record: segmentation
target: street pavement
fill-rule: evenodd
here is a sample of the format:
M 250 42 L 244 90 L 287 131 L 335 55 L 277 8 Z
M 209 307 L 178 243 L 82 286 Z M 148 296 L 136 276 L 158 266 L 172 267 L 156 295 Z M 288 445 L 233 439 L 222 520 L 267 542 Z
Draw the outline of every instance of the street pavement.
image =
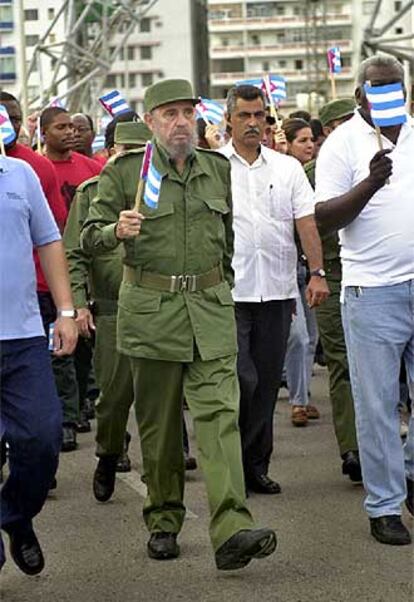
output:
M 145 487 L 140 480 L 141 466 L 136 428 L 131 413 L 130 428 L 134 438 L 131 447 L 133 472 L 118 477 L 115 495 L 110 503 L 100 504 L 93 499 L 91 484 L 95 464 L 93 434 L 79 435 L 79 450 L 62 455 L 58 475 L 58 487 L 34 523 L 45 554 L 46 567 L 40 576 L 29 577 L 20 572 L 9 558 L 2 572 L 1 599 L 7 602 L 330 602 L 413 602 L 413 546 L 395 547 L 379 544 L 370 536 L 368 520 L 362 507 L 364 489 L 341 475 L 341 465 L 333 432 L 325 369 L 317 368 L 312 385 L 313 403 L 321 410 L 321 419 L 302 429 L 291 426 L 286 391 L 282 390 L 275 417 L 275 449 L 270 474 L 282 485 L 282 494 L 274 496 L 250 495 L 249 504 L 258 524 L 275 528 L 278 538 L 277 553 L 266 559 L 253 561 L 243 570 L 224 573 L 216 570 L 208 536 L 208 510 L 201 470 L 188 473 L 185 500 L 189 513 L 180 536 L 181 554 L 178 560 L 161 562 L 148 559 L 146 552 L 147 533 L 141 515 Z M 413 529 L 413 521 L 404 507 L 403 520 Z M 195 441 L 191 436 L 192 447 L 196 455 Z

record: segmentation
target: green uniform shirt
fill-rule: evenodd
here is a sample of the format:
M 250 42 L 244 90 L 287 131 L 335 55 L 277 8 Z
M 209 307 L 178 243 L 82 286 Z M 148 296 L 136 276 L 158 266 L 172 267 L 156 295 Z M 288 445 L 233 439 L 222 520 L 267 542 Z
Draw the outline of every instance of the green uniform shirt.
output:
M 86 181 L 78 187 L 74 201 L 71 206 L 63 237 L 68 262 L 71 285 L 75 306 L 79 308 L 86 307 L 89 297 L 96 302 L 97 313 L 104 314 L 114 314 L 117 310 L 117 302 L 122 276 L 122 262 L 123 248 L 119 247 L 97 256 L 92 256 L 80 247 L 80 235 L 82 226 L 87 217 L 90 204 L 97 193 L 99 176 Z
M 341 279 L 341 270 L 340 251 L 339 238 L 337 232 L 326 234 L 320 234 L 322 244 L 324 264 L 325 270 L 328 276 L 337 279 Z M 304 165 L 305 172 L 313 189 L 315 189 L 315 183 L 316 161 L 312 160 Z
M 225 280 L 220 284 L 195 292 L 161 292 L 124 281 L 120 288 L 118 322 L 118 346 L 120 351 L 135 357 L 184 362 L 193 361 L 195 344 L 203 360 L 209 360 L 236 353 L 237 349 L 233 301 L 230 288 L 233 284 L 233 272 L 231 266 L 233 243 L 230 165 L 227 159 L 218 153 L 197 149 L 189 159 L 183 174 L 179 174 L 160 145 L 154 144 L 153 164 L 163 176 L 159 202 L 156 209 L 151 209 L 141 202 L 140 211 L 145 217 L 139 237 L 123 241 L 125 252 L 124 263 L 133 268 L 167 276 L 184 274 L 191 275 L 202 274 L 218 266 L 222 266 Z M 82 245 L 89 253 L 98 254 L 115 249 L 119 243 L 115 235 L 115 227 L 120 211 L 133 208 L 144 151 L 140 149 L 118 156 L 104 168 L 99 180 L 97 196 L 92 203 L 82 236 Z

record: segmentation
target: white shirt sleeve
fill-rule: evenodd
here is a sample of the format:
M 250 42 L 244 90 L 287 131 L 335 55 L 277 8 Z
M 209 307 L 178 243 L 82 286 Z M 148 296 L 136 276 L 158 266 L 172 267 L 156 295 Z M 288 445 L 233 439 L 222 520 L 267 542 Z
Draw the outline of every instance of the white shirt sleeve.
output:
M 347 147 L 342 132 L 338 131 L 332 133 L 324 143 L 319 153 L 316 163 L 315 188 L 315 203 L 324 202 L 349 192 L 353 185 L 353 174 L 350 161 L 348 159 L 348 154 Z
M 292 203 L 294 219 L 297 219 L 314 214 L 314 193 L 301 164 L 298 162 L 294 167 L 294 171 L 292 177 L 293 186 L 292 191 Z

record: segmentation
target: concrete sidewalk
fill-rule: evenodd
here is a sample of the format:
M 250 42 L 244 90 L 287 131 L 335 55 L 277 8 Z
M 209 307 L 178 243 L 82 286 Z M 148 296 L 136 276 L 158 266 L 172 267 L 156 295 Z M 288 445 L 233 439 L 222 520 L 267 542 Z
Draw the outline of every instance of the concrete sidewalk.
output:
M 302 429 L 292 427 L 284 390 L 280 396 L 276 418 L 275 452 L 270 474 L 281 483 L 283 492 L 276 496 L 252 495 L 248 500 L 258 524 L 276 528 L 279 543 L 276 553 L 268 559 L 252 562 L 245 570 L 222 574 L 216 570 L 208 536 L 208 512 L 202 475 L 199 470 L 189 474 L 186 490 L 186 503 L 190 512 L 180 537 L 181 555 L 178 560 L 166 562 L 150 561 L 146 554 L 147 533 L 141 516 L 144 488 L 140 480 L 141 468 L 135 424 L 131 416 L 133 472 L 119 477 L 113 501 L 101 505 L 93 499 L 91 480 L 95 465 L 93 434 L 79 435 L 80 448 L 75 452 L 62 455 L 57 489 L 36 521 L 36 529 L 46 557 L 46 568 L 40 576 L 30 578 L 19 572 L 9 558 L 3 570 L 1 596 L 5 602 L 315 602 L 412 602 L 413 596 L 414 546 L 394 547 L 379 544 L 370 536 L 368 520 L 362 508 L 363 490 L 341 475 L 341 465 L 332 428 L 326 371 L 318 368 L 312 385 L 313 403 L 321 410 L 321 419 Z M 413 522 L 404 509 L 404 522 L 413 528 Z

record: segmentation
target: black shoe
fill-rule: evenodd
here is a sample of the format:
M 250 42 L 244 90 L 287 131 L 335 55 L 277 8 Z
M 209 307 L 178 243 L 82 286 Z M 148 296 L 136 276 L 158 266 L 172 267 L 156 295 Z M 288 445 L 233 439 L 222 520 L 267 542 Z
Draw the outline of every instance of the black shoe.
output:
M 79 419 L 76 425 L 76 431 L 79 433 L 86 433 L 91 431 L 91 426 L 89 421 L 87 415 L 85 408 L 83 408 L 80 412 Z
M 62 452 L 68 452 L 76 450 L 77 447 L 76 434 L 75 428 L 72 426 L 63 426 L 63 437 L 61 449 Z
M 131 462 L 129 457 L 127 453 L 125 451 L 118 459 L 116 465 L 116 472 L 123 473 L 130 472 L 131 470 Z
M 264 474 L 262 475 L 257 475 L 253 478 L 246 478 L 246 486 L 247 490 L 258 493 L 269 494 L 277 494 L 281 493 L 281 488 L 279 484 L 268 477 L 269 476 Z
M 93 477 L 93 490 L 96 500 L 103 502 L 109 501 L 115 489 L 116 467 L 119 456 L 117 455 L 112 455 L 110 456 L 104 456 L 99 459 L 98 464 Z
M 196 470 L 197 468 L 197 462 L 195 458 L 191 456 L 190 456 L 188 452 L 184 452 L 185 470 L 187 471 Z
M 21 571 L 29 575 L 35 575 L 41 572 L 44 567 L 44 557 L 40 545 L 32 528 L 13 528 L 11 525 L 4 529 L 8 533 L 10 540 L 10 553 L 15 563 Z
M 362 478 L 361 467 L 358 452 L 356 451 L 349 451 L 341 456 L 343 460 L 342 469 L 342 473 L 349 476 L 350 480 L 354 482 L 361 482 Z
M 409 532 L 401 521 L 401 517 L 397 515 L 388 515 L 375 518 L 370 518 L 370 523 L 371 533 L 376 540 L 382 543 L 392 545 L 406 545 L 411 543 L 411 537 Z
M 85 415 L 88 420 L 93 420 L 95 417 L 95 405 L 94 400 L 93 400 L 88 397 L 84 400 L 84 411 Z
M 154 559 L 163 560 L 177 558 L 180 551 L 177 542 L 177 534 L 165 532 L 157 532 L 151 534 L 150 538 L 147 545 L 148 556 Z
M 253 530 L 243 530 L 238 532 L 228 540 L 216 551 L 215 556 L 216 565 L 219 570 L 236 570 L 244 567 L 254 558 L 258 559 L 263 558 L 271 554 L 275 551 L 277 543 L 276 535 L 274 531 L 270 529 L 255 529 Z
M 414 482 L 411 478 L 410 480 L 407 476 L 406 480 L 407 488 L 407 496 L 405 502 L 406 507 L 409 512 L 413 517 L 414 515 Z

